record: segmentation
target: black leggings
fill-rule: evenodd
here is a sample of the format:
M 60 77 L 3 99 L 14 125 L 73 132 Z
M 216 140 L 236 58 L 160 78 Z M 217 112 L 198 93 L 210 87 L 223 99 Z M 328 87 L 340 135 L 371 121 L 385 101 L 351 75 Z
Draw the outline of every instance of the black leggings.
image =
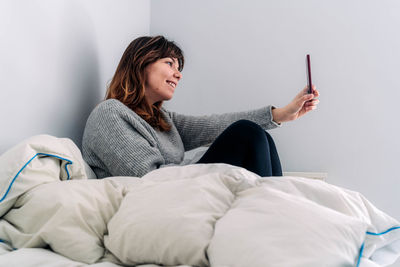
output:
M 246 120 L 239 120 L 231 125 L 221 133 L 198 162 L 199 163 L 225 163 L 245 168 L 263 177 L 268 176 L 282 176 L 282 170 L 278 154 L 272 137 L 256 123 Z

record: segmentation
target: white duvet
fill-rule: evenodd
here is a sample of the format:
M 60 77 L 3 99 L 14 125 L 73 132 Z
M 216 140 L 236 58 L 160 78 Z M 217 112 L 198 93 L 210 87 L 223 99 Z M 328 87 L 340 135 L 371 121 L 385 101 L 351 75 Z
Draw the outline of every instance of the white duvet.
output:
M 241 266 L 308 266 L 385 266 L 394 262 L 400 253 L 400 223 L 379 210 L 358 193 L 319 181 L 298 177 L 282 177 L 262 178 L 241 168 L 223 164 L 210 164 L 163 168 L 152 172 L 142 178 L 128 177 L 115 177 L 98 180 L 88 179 L 92 174 L 83 161 L 79 150 L 70 140 L 41 135 L 29 139 L 3 154 L 0 158 L 0 238 L 4 246 L 16 249 L 0 256 L 0 267 L 22 259 L 15 256 L 38 252 L 30 248 L 42 248 L 41 253 L 58 264 L 48 266 L 79 266 L 90 264 L 101 266 L 129 265 L 206 266 L 226 267 Z M 34 266 L 34 261 L 29 261 L 24 266 Z M 60 264 L 64 261 L 70 264 Z

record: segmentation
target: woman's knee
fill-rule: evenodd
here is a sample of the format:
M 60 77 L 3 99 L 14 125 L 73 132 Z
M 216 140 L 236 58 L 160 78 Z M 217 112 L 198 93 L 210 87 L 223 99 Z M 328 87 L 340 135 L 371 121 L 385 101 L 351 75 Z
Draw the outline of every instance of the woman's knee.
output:
M 229 126 L 227 130 L 235 132 L 235 133 L 243 139 L 248 139 L 252 141 L 259 140 L 259 139 L 263 140 L 266 139 L 265 130 L 260 126 L 256 123 L 248 120 L 238 120 Z
M 233 128 L 237 128 L 243 130 L 260 131 L 264 131 L 261 126 L 260 126 L 256 123 L 252 121 L 243 119 L 241 120 L 239 120 L 233 123 L 228 127 Z

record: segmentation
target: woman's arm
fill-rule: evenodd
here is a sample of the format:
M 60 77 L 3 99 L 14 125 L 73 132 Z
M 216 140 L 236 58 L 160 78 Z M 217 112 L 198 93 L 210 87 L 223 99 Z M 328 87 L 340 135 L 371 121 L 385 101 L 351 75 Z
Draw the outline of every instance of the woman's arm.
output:
M 173 112 L 167 112 L 168 116 L 172 119 L 173 123 L 176 127 L 182 139 L 186 151 L 212 143 L 219 134 L 231 124 L 236 121 L 243 119 L 250 120 L 258 124 L 265 129 L 272 129 L 280 126 L 272 120 L 272 106 L 266 107 L 250 111 L 203 116 L 194 116 L 184 115 Z

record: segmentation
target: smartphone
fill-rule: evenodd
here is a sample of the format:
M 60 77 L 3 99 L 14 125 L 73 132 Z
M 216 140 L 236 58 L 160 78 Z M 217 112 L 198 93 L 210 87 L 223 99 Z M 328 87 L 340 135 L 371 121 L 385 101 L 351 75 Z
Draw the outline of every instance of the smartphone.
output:
M 310 56 L 308 53 L 306 56 L 306 64 L 307 76 L 307 80 L 308 92 L 309 94 L 313 93 L 312 84 L 311 73 L 311 69 Z

